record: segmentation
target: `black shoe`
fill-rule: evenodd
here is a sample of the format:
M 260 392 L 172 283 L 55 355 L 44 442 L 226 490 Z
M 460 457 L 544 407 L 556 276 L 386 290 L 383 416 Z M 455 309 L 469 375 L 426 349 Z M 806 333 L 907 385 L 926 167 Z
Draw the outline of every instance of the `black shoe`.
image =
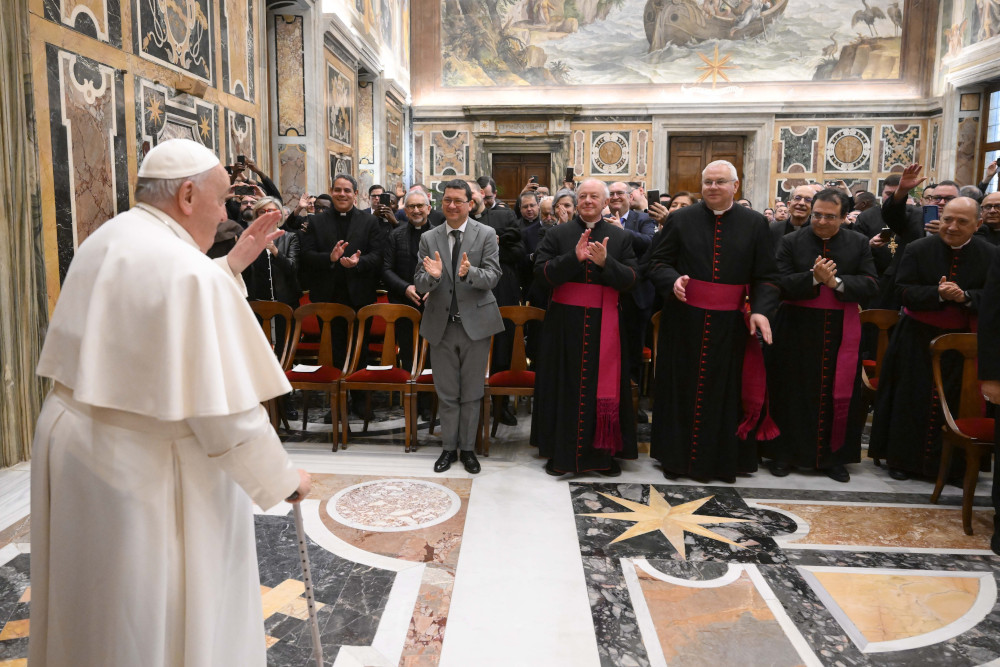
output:
M 363 401 L 355 401 L 352 405 L 351 411 L 360 419 L 370 422 L 375 420 L 374 412 L 368 408 L 366 402 L 362 400 Z
M 778 477 L 783 477 L 788 476 L 791 470 L 789 462 L 773 459 L 769 462 L 768 466 L 772 475 Z
M 290 422 L 299 420 L 299 412 L 294 409 L 286 409 L 284 412 L 284 418 Z
M 888 471 L 891 478 L 895 480 L 903 481 L 909 479 L 909 475 L 904 471 L 900 469 L 896 468 L 890 467 Z
M 452 450 L 444 450 L 442 453 L 434 464 L 434 472 L 441 473 L 447 471 L 450 467 L 452 463 L 458 459 L 458 455 L 456 451 Z
M 324 416 L 323 419 L 323 423 L 326 424 L 331 424 L 332 422 L 332 415 L 331 411 L 327 411 Z
M 637 423 L 641 424 L 645 424 L 649 422 L 649 417 L 645 410 L 639 409 L 637 412 Z
M 718 479 L 724 483 L 735 484 L 736 480 L 736 475 L 730 476 L 720 476 Z
M 426 422 L 431 422 L 431 410 L 428 408 L 419 411 L 419 420 Z
M 471 474 L 476 474 L 481 471 L 481 467 L 474 451 L 462 451 L 459 456 L 460 459 L 466 471 Z
M 622 472 L 620 466 L 617 461 L 612 458 L 611 465 L 608 469 L 596 471 L 601 475 L 607 477 L 616 477 L 620 476 Z
M 502 424 L 509 426 L 515 426 L 518 424 L 518 420 L 509 407 L 504 407 L 500 412 L 498 419 Z
M 691 476 L 691 480 L 703 485 L 708 485 L 712 482 L 711 478 L 705 477 L 699 477 Z
M 680 476 L 679 474 L 663 469 L 663 476 L 667 479 L 673 481 L 677 480 Z
M 844 465 L 835 465 L 824 470 L 825 474 L 834 481 L 845 483 L 850 481 L 850 474 Z
M 545 464 L 544 469 L 546 473 L 552 476 L 560 477 L 564 475 L 565 473 L 558 471 L 554 469 L 552 460 L 551 459 Z

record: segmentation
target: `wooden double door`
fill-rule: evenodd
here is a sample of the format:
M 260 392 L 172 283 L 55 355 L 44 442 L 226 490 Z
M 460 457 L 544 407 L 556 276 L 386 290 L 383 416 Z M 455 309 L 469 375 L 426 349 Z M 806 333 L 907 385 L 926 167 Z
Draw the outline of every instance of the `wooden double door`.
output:
M 542 186 L 550 187 L 551 157 L 550 153 L 492 153 L 492 176 L 497 183 L 498 195 L 509 207 L 513 207 L 519 194 L 532 176 L 537 177 L 537 182 Z
M 702 171 L 708 164 L 716 160 L 725 160 L 734 164 L 742 181 L 745 137 L 737 135 L 727 136 L 720 135 L 700 136 L 671 136 L 668 141 L 668 167 L 670 192 L 687 191 L 697 195 L 701 192 Z M 742 183 L 741 188 L 736 191 L 736 199 L 741 197 Z

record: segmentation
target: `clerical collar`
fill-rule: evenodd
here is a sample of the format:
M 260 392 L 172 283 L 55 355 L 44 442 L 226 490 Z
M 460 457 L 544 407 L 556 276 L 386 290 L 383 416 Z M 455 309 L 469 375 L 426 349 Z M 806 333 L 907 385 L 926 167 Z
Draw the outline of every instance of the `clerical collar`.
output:
M 581 218 L 579 218 L 581 223 L 588 229 L 593 229 L 600 220 L 599 218 L 597 221 L 591 222 L 586 221 Z
M 720 210 L 716 210 L 712 209 L 714 214 L 717 216 L 720 216 L 732 209 L 733 204 L 731 203 L 726 209 Z
M 966 242 L 958 246 L 948 246 L 953 250 L 959 250 L 969 244 L 972 240 L 971 236 Z

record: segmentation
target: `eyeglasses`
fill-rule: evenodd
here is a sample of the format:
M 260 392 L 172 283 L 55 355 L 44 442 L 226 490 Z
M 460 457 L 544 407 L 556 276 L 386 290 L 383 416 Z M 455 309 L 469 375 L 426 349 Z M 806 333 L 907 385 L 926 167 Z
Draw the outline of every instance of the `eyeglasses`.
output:
M 833 214 L 824 214 L 812 213 L 812 219 L 817 221 L 824 222 L 833 222 L 841 219 L 840 216 Z
M 628 195 L 628 193 L 623 191 L 610 191 L 609 194 L 610 197 L 615 198 L 620 197 L 624 197 Z
M 929 201 L 938 201 L 947 203 L 957 198 L 954 196 L 945 196 L 933 194 L 932 195 L 928 195 L 924 198 Z
M 813 200 L 813 198 L 800 195 L 796 195 L 792 197 L 792 201 L 799 202 L 811 203 Z
M 981 210 L 986 211 L 996 210 L 1000 210 L 1000 203 L 996 204 L 985 204 L 981 205 Z
M 468 202 L 468 200 L 462 199 L 458 199 L 444 198 L 441 203 L 446 206 L 458 206 Z
M 406 210 L 407 209 L 417 209 L 424 208 L 428 206 L 427 204 L 409 204 L 405 205 Z
M 731 179 L 709 179 L 707 180 L 703 180 L 702 185 L 706 187 L 717 186 L 721 186 L 734 181 Z

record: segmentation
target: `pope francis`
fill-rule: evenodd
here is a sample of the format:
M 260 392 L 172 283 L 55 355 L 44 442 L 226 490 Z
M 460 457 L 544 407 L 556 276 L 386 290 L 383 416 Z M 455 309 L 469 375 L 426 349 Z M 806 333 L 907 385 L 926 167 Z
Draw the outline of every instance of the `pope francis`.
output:
M 251 501 L 266 509 L 297 491 L 300 499 L 309 492 L 309 475 L 292 467 L 260 403 L 291 390 L 246 301 L 240 273 L 280 232 L 268 234 L 275 221 L 265 214 L 248 228 L 229 255 L 214 262 L 205 256 L 225 211 L 229 179 L 215 154 L 196 142 L 176 138 L 162 143 L 148 152 L 138 171 L 134 208 L 106 222 L 79 247 L 65 280 L 41 354 L 38 373 L 54 381 L 36 427 L 31 474 L 31 607 L 29 660 L 32 667 L 73 665 L 112 666 L 264 666 L 266 659 Z

